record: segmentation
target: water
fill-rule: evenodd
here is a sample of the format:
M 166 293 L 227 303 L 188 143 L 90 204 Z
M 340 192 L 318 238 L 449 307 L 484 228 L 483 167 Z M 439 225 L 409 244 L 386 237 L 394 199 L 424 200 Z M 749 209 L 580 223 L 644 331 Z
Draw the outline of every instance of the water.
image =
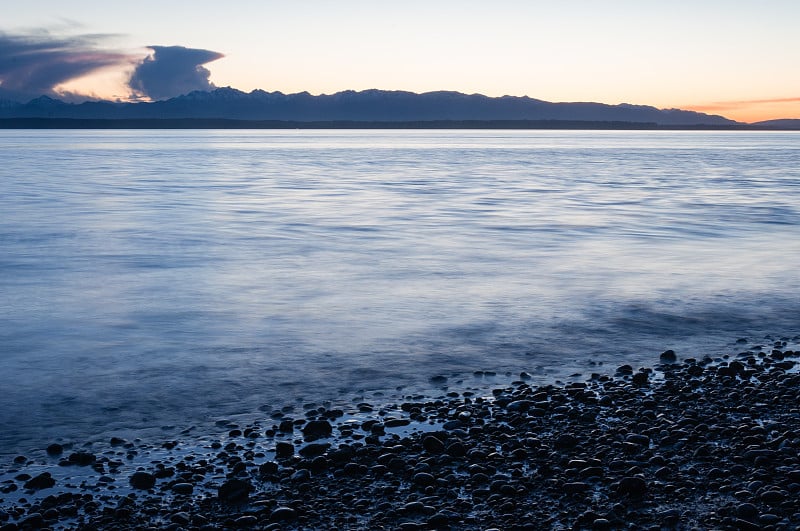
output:
M 335 400 L 362 391 L 424 388 L 433 374 L 470 378 L 474 370 L 529 371 L 540 381 L 612 369 L 622 363 L 651 367 L 666 347 L 686 356 L 732 352 L 739 337 L 758 343 L 800 333 L 800 134 L 789 132 L 375 131 L 1 131 L 0 140 L 0 454 L 44 445 L 59 435 L 80 441 L 126 430 L 137 434 L 165 425 L 203 425 L 216 418 L 299 401 Z

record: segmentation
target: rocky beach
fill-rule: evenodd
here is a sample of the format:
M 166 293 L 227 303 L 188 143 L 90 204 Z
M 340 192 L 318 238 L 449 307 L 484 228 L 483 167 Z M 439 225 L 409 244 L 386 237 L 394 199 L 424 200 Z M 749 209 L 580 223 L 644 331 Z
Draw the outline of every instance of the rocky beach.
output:
M 576 381 L 533 386 L 527 373 L 512 376 L 507 383 L 480 390 L 459 388 L 442 375 L 431 381 L 443 390 L 440 396 L 411 395 L 398 402 L 362 401 L 342 410 L 318 404 L 270 408 L 260 420 L 243 426 L 231 421 L 217 422 L 218 433 L 199 434 L 189 428 L 179 438 L 160 441 L 113 438 L 102 444 L 52 443 L 33 455 L 20 455 L 4 463 L 0 476 L 0 531 L 27 529 L 199 529 L 483 530 L 498 529 L 676 529 L 789 530 L 800 526 L 800 376 L 795 369 L 799 352 L 792 351 L 799 338 L 770 338 L 759 344 L 740 339 L 741 350 L 722 357 L 682 357 L 669 350 L 662 353 L 652 369 L 626 365 Z

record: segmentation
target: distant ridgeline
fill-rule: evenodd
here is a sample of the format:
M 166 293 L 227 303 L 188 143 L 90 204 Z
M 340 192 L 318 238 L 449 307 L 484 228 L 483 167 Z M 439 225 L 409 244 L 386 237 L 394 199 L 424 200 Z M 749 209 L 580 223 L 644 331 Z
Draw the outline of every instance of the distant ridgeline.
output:
M 418 94 L 409 92 L 373 90 L 340 92 L 335 94 L 314 96 L 306 92 L 291 94 L 258 90 L 248 93 L 230 88 L 220 88 L 209 92 L 195 92 L 163 101 L 130 103 L 101 101 L 73 104 L 43 96 L 25 103 L 0 99 L 0 127 L 87 128 L 119 127 L 132 128 L 311 128 L 554 128 L 641 129 L 694 127 L 705 128 L 739 128 L 743 125 L 720 116 L 675 109 L 662 110 L 653 107 L 624 104 L 614 105 L 595 103 L 553 103 L 526 97 L 469 95 L 456 92 L 433 92 Z

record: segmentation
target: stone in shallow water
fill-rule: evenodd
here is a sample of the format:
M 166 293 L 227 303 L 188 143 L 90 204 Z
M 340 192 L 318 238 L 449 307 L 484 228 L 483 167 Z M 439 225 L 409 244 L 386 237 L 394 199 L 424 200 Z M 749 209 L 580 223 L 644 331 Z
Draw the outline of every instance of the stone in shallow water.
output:
M 291 443 L 282 441 L 276 443 L 275 452 L 277 458 L 286 458 L 291 457 L 294 453 L 294 447 Z
M 44 472 L 39 475 L 28 480 L 24 485 L 25 489 L 39 490 L 49 488 L 54 486 L 56 482 L 51 476 L 50 472 Z
M 81 452 L 75 452 L 69 455 L 68 459 L 69 463 L 74 464 L 81 466 L 86 466 L 90 465 L 96 461 L 96 457 L 93 453 L 79 451 Z
M 305 438 L 310 440 L 327 437 L 330 437 L 332 433 L 332 425 L 326 420 L 312 420 L 305 424 L 302 429 Z
M 130 478 L 130 483 L 133 488 L 138 489 L 144 490 L 148 490 L 154 487 L 156 480 L 154 475 L 143 471 L 136 471 Z
M 677 356 L 673 350 L 667 350 L 662 353 L 659 358 L 662 363 L 672 364 L 677 362 Z
M 249 481 L 238 479 L 231 479 L 222 484 L 218 489 L 218 496 L 221 502 L 232 504 L 242 504 L 248 501 L 250 491 L 253 489 Z
M 46 450 L 47 454 L 53 456 L 59 455 L 63 453 L 64 449 L 62 445 L 57 443 L 53 443 L 48 446 Z
M 193 485 L 189 483 L 177 483 L 171 487 L 174 493 L 187 495 L 192 493 L 194 489 Z
M 320 456 L 326 452 L 331 446 L 329 443 L 311 443 L 303 447 L 299 450 L 299 454 L 304 457 L 309 458 Z

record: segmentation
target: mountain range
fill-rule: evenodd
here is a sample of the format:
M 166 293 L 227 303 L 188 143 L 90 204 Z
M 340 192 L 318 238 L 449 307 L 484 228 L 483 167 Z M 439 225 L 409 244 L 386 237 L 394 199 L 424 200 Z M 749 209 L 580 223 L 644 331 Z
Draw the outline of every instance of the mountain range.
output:
M 522 96 L 487 97 L 483 95 L 444 91 L 421 93 L 379 90 L 345 91 L 329 95 L 312 95 L 306 92 L 288 94 L 255 90 L 248 93 L 227 87 L 206 91 L 197 91 L 162 101 L 138 102 L 91 101 L 75 104 L 43 96 L 24 103 L 0 98 L 0 118 L 74 119 L 81 120 L 162 120 L 215 119 L 246 121 L 334 122 L 379 122 L 530 121 L 608 122 L 648 124 L 662 126 L 730 126 L 740 124 L 721 116 L 677 109 L 660 109 L 650 106 L 624 104 L 614 105 L 587 102 L 567 103 L 554 103 Z
M 0 119 L 5 119 L 6 125 L 24 120 L 33 121 L 47 128 L 47 122 L 81 120 L 103 125 L 100 121 L 124 122 L 138 120 L 145 126 L 158 122 L 184 121 L 183 126 L 202 126 L 200 122 L 213 126 L 215 121 L 229 121 L 221 126 L 238 127 L 263 122 L 260 126 L 273 127 L 280 122 L 301 126 L 305 124 L 380 124 L 385 127 L 400 124 L 415 127 L 427 124 L 476 124 L 492 122 L 506 128 L 527 123 L 545 127 L 563 124 L 623 127 L 629 125 L 664 127 L 733 127 L 746 125 L 720 116 L 676 109 L 660 109 L 644 105 L 589 103 L 555 103 L 522 96 L 489 97 L 477 94 L 444 91 L 420 93 L 380 90 L 348 91 L 316 96 L 303 92 L 292 94 L 255 90 L 249 93 L 228 87 L 205 91 L 198 91 L 161 101 L 140 102 L 89 101 L 81 103 L 70 103 L 44 96 L 23 103 L 6 98 L 0 93 Z M 762 123 L 763 127 L 784 128 L 799 128 L 799 120 L 778 120 Z

